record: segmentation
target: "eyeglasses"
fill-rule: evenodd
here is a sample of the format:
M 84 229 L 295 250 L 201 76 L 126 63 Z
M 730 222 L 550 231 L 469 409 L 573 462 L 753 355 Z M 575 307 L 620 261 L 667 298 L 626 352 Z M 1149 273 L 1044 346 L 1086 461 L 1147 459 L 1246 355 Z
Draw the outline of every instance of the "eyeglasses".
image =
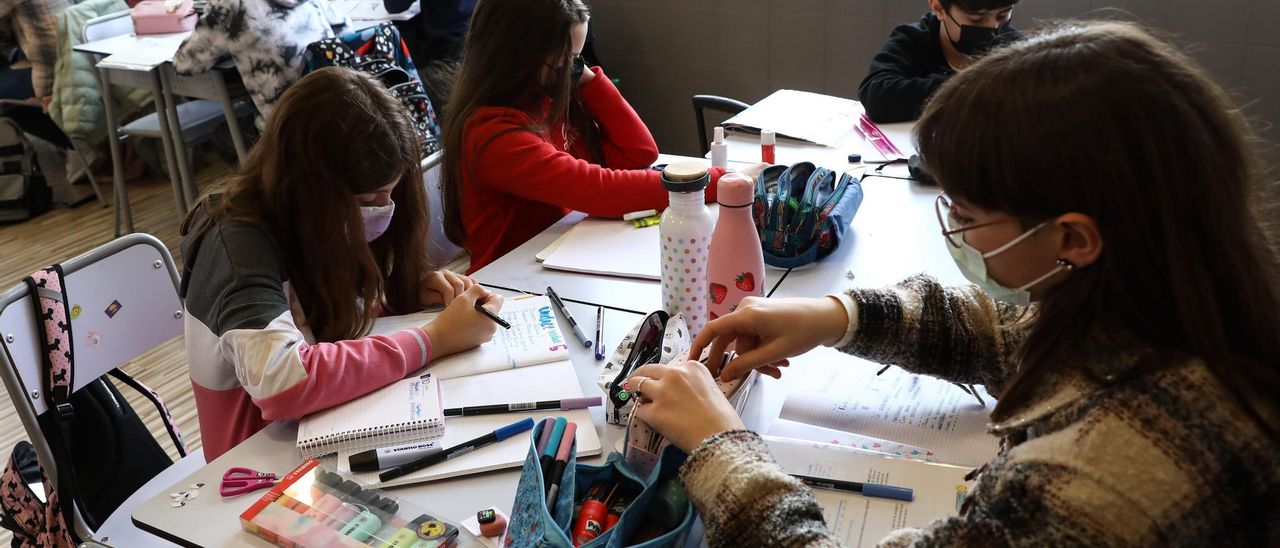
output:
M 960 227 L 961 222 L 955 213 L 952 203 L 948 196 L 944 193 L 939 195 L 935 202 L 935 210 L 943 235 L 949 244 L 957 248 L 963 247 L 963 236 L 956 236 L 966 231 L 1016 220 L 1012 218 L 1008 218 Z

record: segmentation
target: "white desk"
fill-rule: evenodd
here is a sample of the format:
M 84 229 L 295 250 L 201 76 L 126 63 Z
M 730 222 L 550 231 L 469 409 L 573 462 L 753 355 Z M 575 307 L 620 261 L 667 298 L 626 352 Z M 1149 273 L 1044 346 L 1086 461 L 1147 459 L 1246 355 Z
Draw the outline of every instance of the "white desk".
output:
M 291 423 L 274 423 L 143 504 L 133 513 L 133 521 L 140 528 L 181 545 L 210 547 L 233 546 L 271 546 L 271 544 L 241 530 L 239 514 L 266 492 L 262 491 L 222 500 L 216 491 L 222 475 L 228 468 L 239 466 L 277 473 L 282 476 L 302 461 L 295 447 L 297 424 Z M 460 522 L 480 509 L 497 506 L 509 514 L 520 474 L 520 468 L 511 469 L 393 488 L 388 492 Z M 584 393 L 589 396 L 602 394 L 595 383 L 604 363 L 595 361 L 593 352 L 572 341 L 570 345 L 574 364 Z M 624 428 L 604 423 L 604 406 L 590 409 L 602 446 L 602 455 L 582 458 L 581 462 L 600 463 L 614 449 L 624 433 Z M 605 339 L 610 352 L 642 317 L 631 313 L 606 310 Z M 180 509 L 171 507 L 170 492 L 184 490 L 195 481 L 204 483 L 199 496 Z M 568 304 L 571 313 L 594 337 L 596 307 L 577 304 Z M 557 313 L 562 331 L 569 333 L 569 327 Z M 334 457 L 326 457 L 326 463 L 333 469 Z
M 780 137 L 776 140 L 775 153 L 775 163 L 788 165 L 805 161 L 813 162 L 818 166 L 840 171 L 849 171 L 861 165 L 848 162 L 848 155 L 854 153 L 861 154 L 865 161 L 882 158 L 881 154 L 877 151 L 856 131 L 850 128 L 849 132 L 833 147 Z M 728 149 L 728 159 L 732 162 L 758 162 L 762 159 L 758 133 L 728 130 L 725 139 Z M 908 157 L 916 152 L 912 133 L 914 122 L 878 125 L 883 133 Z M 879 174 L 894 177 L 907 177 L 908 173 L 905 164 L 899 163 L 885 167 Z M 869 175 L 881 164 L 863 163 Z
M 839 248 L 831 255 L 819 261 L 811 268 L 794 269 L 783 279 L 771 297 L 815 297 L 838 292 L 849 287 L 876 288 L 894 284 L 913 274 L 924 272 L 934 276 L 945 285 L 965 283 L 965 279 L 948 253 L 933 206 L 941 190 L 905 180 L 881 177 L 868 177 L 863 180 L 864 200 Z

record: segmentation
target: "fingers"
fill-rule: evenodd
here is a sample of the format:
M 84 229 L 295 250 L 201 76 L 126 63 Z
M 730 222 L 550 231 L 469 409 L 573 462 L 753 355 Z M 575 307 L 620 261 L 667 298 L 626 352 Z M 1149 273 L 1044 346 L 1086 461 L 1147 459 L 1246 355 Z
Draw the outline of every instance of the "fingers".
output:
M 745 374 L 750 370 L 773 364 L 786 357 L 786 353 L 780 342 L 775 340 L 749 351 L 739 354 L 737 359 L 730 362 L 721 373 L 721 378 L 725 380 L 733 380 Z
M 466 291 L 468 288 L 460 275 L 452 272 L 447 272 L 444 276 L 445 279 L 452 291 L 454 296 L 459 295 Z
M 474 305 L 475 302 L 485 302 L 487 306 L 487 299 L 492 299 L 499 296 L 491 292 L 482 286 L 475 285 L 459 294 L 458 297 L 464 299 L 470 305 Z
M 488 296 L 484 298 L 482 306 L 491 312 L 496 314 L 501 311 L 505 299 L 503 296 L 496 293 L 488 292 Z M 478 285 L 474 286 L 475 287 L 482 287 Z M 472 289 L 468 289 L 470 292 Z

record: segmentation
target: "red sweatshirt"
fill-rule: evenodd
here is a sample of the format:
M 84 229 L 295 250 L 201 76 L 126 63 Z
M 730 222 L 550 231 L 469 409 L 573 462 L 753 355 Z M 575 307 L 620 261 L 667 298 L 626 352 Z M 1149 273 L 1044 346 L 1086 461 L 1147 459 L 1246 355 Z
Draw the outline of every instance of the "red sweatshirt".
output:
M 593 67 L 596 78 L 579 89 L 584 105 L 596 122 L 604 165 L 591 164 L 591 155 L 581 138 L 566 146 L 564 132 L 557 126 L 544 135 L 521 129 L 538 123 L 530 114 L 517 108 L 489 107 L 478 109 L 467 121 L 464 130 L 461 170 L 460 205 L 471 260 L 470 273 L 485 266 L 546 229 L 572 210 L 603 217 L 619 217 L 629 212 L 648 209 L 666 209 L 668 193 L 661 187 L 660 172 L 648 169 L 658 156 L 658 149 L 647 127 L 599 67 Z M 723 171 L 712 170 L 713 184 L 707 189 L 707 202 L 716 199 L 715 181 Z

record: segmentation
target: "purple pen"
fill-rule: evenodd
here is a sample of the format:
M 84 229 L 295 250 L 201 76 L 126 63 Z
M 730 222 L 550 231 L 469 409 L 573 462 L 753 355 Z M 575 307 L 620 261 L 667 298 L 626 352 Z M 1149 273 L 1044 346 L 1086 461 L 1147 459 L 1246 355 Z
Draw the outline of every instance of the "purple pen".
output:
M 596 396 L 594 397 L 586 397 L 518 403 L 500 404 L 473 406 L 453 408 L 447 408 L 443 411 L 445 417 L 469 416 L 552 409 L 564 410 L 583 409 L 594 406 L 602 405 L 602 397 Z

